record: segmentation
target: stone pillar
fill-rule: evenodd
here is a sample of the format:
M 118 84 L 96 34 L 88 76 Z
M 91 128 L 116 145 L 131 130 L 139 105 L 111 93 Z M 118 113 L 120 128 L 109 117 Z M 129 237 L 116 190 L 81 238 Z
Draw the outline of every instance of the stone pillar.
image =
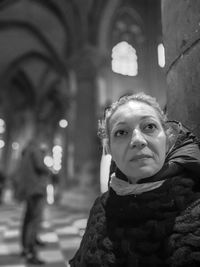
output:
M 98 123 L 97 114 L 97 87 L 96 83 L 97 65 L 97 54 L 91 49 L 87 47 L 80 51 L 80 53 L 73 60 L 73 68 L 75 73 L 76 79 L 77 88 L 76 97 L 76 114 L 74 120 L 74 130 L 73 134 L 74 152 L 74 167 L 75 175 L 74 179 L 78 182 L 78 186 L 84 189 L 92 188 L 99 190 L 99 165 L 100 159 L 99 150 L 98 146 L 99 146 L 97 134 L 97 127 Z
M 181 121 L 189 127 L 200 137 L 200 56 L 200 1 L 196 0 L 162 0 L 162 17 L 163 35 L 166 52 L 166 74 L 168 86 L 169 86 L 167 94 L 167 105 L 169 117 L 170 118 L 176 119 Z

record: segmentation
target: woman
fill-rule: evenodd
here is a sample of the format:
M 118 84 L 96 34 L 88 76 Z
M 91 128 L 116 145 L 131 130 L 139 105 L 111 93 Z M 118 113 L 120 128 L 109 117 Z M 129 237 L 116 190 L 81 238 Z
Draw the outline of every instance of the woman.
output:
M 200 153 L 197 138 L 179 123 L 169 122 L 154 98 L 142 93 L 123 97 L 106 111 L 105 116 L 100 128 L 100 135 L 107 140 L 107 148 L 111 155 L 115 167 L 110 179 L 109 190 L 96 200 L 91 210 L 86 230 L 79 249 L 69 264 L 73 267 L 106 267 L 110 266 L 121 267 L 136 267 L 199 266 L 200 259 Z

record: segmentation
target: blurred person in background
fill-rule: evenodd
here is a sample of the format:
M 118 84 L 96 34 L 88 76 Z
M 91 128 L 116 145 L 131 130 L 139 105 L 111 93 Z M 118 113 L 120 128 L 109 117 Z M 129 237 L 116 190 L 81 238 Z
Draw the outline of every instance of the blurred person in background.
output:
M 90 212 L 86 229 L 79 248 L 73 258 L 69 263 L 71 267 L 176 267 L 200 266 L 200 158 L 199 141 L 195 135 L 180 123 L 173 121 L 169 122 L 156 100 L 150 96 L 141 93 L 128 96 L 124 96 L 114 103 L 106 110 L 104 118 L 100 125 L 99 134 L 106 142 L 107 149 L 112 157 L 112 165 L 108 191 L 97 198 Z
M 21 200 L 24 199 L 26 207 L 25 207 L 23 219 L 22 223 L 21 236 L 21 241 L 22 251 L 21 255 L 24 256 L 28 263 L 35 264 L 44 264 L 45 262 L 38 257 L 38 247 L 46 244 L 39 239 L 39 232 L 46 200 L 46 189 L 48 182 L 49 170 L 44 163 L 44 158 L 46 151 L 46 146 L 40 143 L 39 140 L 31 140 L 22 152 L 22 156 L 21 160 L 20 169 L 18 175 L 19 178 L 18 185 L 20 193 L 19 193 Z

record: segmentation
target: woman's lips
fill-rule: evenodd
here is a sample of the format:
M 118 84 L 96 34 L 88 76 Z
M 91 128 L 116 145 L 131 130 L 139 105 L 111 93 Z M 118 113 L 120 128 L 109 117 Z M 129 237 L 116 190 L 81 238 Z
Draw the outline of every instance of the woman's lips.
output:
M 141 155 L 137 155 L 131 158 L 130 161 L 134 161 L 142 159 L 144 159 L 153 158 L 149 155 L 143 154 Z

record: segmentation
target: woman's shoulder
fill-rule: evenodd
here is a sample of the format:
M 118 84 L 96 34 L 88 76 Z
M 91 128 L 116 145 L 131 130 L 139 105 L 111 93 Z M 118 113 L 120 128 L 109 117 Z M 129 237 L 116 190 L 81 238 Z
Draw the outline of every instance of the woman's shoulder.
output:
M 88 226 L 87 228 L 91 226 L 92 225 L 97 224 L 95 223 L 105 217 L 105 209 L 106 201 L 108 197 L 108 192 L 107 192 L 97 197 L 92 206 L 90 210 L 87 224 Z
M 99 210 L 104 209 L 109 195 L 109 192 L 108 191 L 104 193 L 97 197 L 94 202 L 91 209 L 91 212 L 95 212 Z

